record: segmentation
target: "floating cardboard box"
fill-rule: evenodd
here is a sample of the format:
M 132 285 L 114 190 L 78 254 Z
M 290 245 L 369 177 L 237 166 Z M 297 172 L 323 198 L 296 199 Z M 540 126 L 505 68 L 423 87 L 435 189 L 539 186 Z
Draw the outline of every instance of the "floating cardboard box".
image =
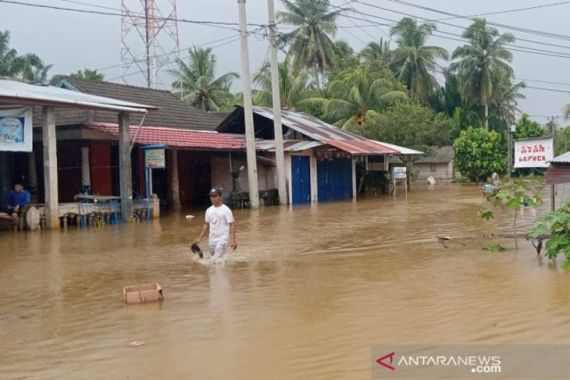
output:
M 163 299 L 163 295 L 161 286 L 157 283 L 152 283 L 150 284 L 145 284 L 129 286 L 123 288 L 123 293 L 124 299 L 126 304 L 142 303 L 159 301 Z

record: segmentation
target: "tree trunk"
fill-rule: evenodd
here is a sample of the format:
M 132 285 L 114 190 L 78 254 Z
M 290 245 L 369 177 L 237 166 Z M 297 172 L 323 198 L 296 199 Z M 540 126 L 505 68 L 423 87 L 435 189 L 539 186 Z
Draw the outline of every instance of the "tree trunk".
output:
M 485 127 L 486 131 L 489 131 L 488 110 L 488 106 L 489 105 L 485 104 Z

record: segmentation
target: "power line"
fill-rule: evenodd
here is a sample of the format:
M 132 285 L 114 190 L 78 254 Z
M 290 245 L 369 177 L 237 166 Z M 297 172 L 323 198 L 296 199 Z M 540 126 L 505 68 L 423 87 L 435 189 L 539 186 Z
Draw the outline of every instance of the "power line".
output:
M 233 34 L 232 35 L 211 41 L 206 42 L 204 43 L 183 48 L 180 50 L 182 51 L 190 49 L 194 47 L 201 47 L 209 45 L 215 43 L 225 41 L 231 39 L 235 39 L 237 35 Z M 122 64 L 117 64 L 98 68 L 92 69 L 98 71 L 103 71 L 108 70 L 122 66 Z M 156 57 L 164 57 L 174 55 L 178 52 L 171 52 L 159 55 Z M 136 59 L 131 62 L 133 63 L 138 62 L 142 62 L 146 60 L 146 58 L 139 58 L 141 59 Z
M 510 9 L 499 11 L 495 11 L 483 13 L 462 16 L 456 16 L 434 20 L 432 21 L 437 21 L 454 19 L 467 17 L 468 18 L 473 18 L 483 16 L 495 15 L 502 14 L 518 12 L 537 9 L 542 8 L 557 6 L 570 4 L 570 1 L 566 1 L 562 2 L 546 4 L 522 8 Z
M 529 89 L 547 91 L 561 93 L 565 93 L 570 94 L 570 90 L 566 90 L 550 88 L 545 87 L 531 86 L 526 85 L 523 87 Z M 357 57 L 365 57 L 374 59 L 373 55 L 364 54 L 361 52 L 356 52 L 352 51 L 354 52 L 349 52 L 349 54 Z M 437 73 L 442 74 L 445 72 L 443 66 L 439 71 L 435 70 Z M 316 42 L 306 38 L 303 39 L 309 43 L 316 44 Z M 556 84 L 570 85 L 570 83 L 551 82 L 549 83 Z M 525 82 L 525 79 L 521 78 L 515 78 L 516 80 Z M 452 39 L 453 38 L 442 36 L 444 38 Z M 540 81 L 532 79 L 528 81 Z M 458 41 L 464 41 L 463 39 Z M 547 82 L 546 80 L 542 82 Z
M 239 40 L 240 36 L 236 36 L 238 37 L 234 37 L 230 40 L 218 45 L 212 46 L 211 49 L 214 49 L 222 47 Z M 108 81 L 112 81 L 115 80 L 120 79 L 123 77 L 128 77 L 140 74 L 140 71 L 135 71 L 133 72 L 119 76 L 108 79 Z M 187 58 L 191 55 L 188 54 L 181 57 L 179 58 L 182 60 Z M 169 65 L 173 63 L 173 61 L 170 62 L 166 64 Z M 205 47 L 205 44 L 200 45 Z
M 413 14 L 401 11 L 383 7 L 373 4 L 368 3 L 364 1 L 354 0 L 354 1 L 369 7 L 402 15 L 419 19 L 430 22 L 435 22 L 439 24 L 451 27 L 462 30 L 466 30 L 465 26 L 458 25 L 442 21 L 439 21 Z M 543 46 L 549 46 L 562 48 L 566 49 L 570 49 L 570 46 L 566 45 L 562 45 L 541 41 L 532 40 L 519 37 L 516 37 L 516 40 L 526 42 Z M 367 13 L 359 11 L 360 10 L 353 9 L 354 12 L 365 15 L 369 15 Z M 373 17 L 387 20 L 379 16 L 371 15 L 369 16 Z M 490 25 L 496 25 L 489 21 L 486 22 Z M 512 29 L 517 27 L 511 26 L 510 25 L 510 29 Z M 422 9 L 426 7 L 417 6 Z M 395 0 L 387 0 L 390 1 L 397 1 Z M 570 41 L 570 36 L 568 36 L 568 37 Z M 464 18 L 463 16 L 460 18 Z M 448 13 L 444 12 L 446 14 Z
M 537 90 L 554 92 L 570 94 L 570 90 L 566 90 L 547 88 L 543 87 L 529 86 L 524 87 L 526 88 L 533 89 Z
M 507 50 L 515 51 L 524 53 L 570 59 L 570 53 L 540 49 L 527 46 L 507 44 L 505 46 Z M 433 32 L 433 36 L 460 42 L 468 42 L 463 36 L 444 31 Z M 379 23 L 379 25 L 394 27 L 399 21 L 379 16 L 365 13 L 353 8 L 349 10 L 360 15 L 366 15 L 381 20 L 390 22 L 392 24 Z M 429 19 L 418 16 L 414 14 L 407 13 L 376 6 L 373 7 L 407 16 L 417 18 L 429 21 Z M 533 43 L 550 46 L 550 45 L 570 49 L 570 46 L 556 45 L 537 41 L 521 39 L 521 40 Z M 443 24 L 455 27 L 464 30 L 464 27 L 447 23 L 443 23 Z M 346 15 L 341 15 L 344 17 L 348 17 L 358 19 L 362 21 L 364 19 Z M 438 35 L 438 33 L 445 34 L 456 38 L 454 38 Z
M 113 12 L 92 10 L 76 8 L 63 7 L 41 4 L 10 0 L 0 0 L 0 3 L 47 9 L 72 12 L 88 14 L 123 17 L 125 14 L 118 12 Z M 177 21 L 177 22 L 223 28 L 239 31 L 239 29 L 234 27 L 239 27 L 239 24 L 234 22 L 213 21 L 203 20 L 193 20 L 181 18 L 163 17 L 153 17 L 154 20 L 167 21 Z M 259 24 L 249 23 L 248 26 L 265 26 L 265 24 Z
M 517 31 L 529 34 L 539 35 L 544 37 L 563 40 L 568 41 L 570 40 L 570 36 L 562 34 L 556 33 L 546 32 L 538 30 L 505 24 L 487 21 L 488 24 L 494 26 Z M 464 16 L 445 11 L 416 4 L 412 3 L 402 0 L 386 0 L 391 2 L 431 12 L 445 15 L 463 19 L 474 20 L 474 18 L 468 16 Z M 365 1 L 358 0 L 354 0 L 354 1 L 370 7 L 379 8 L 382 8 L 374 4 L 371 4 Z

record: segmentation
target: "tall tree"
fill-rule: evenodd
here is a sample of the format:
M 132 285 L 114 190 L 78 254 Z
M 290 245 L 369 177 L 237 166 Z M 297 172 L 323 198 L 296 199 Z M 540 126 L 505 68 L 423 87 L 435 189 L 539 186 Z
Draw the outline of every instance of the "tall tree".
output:
M 210 48 L 205 49 L 195 47 L 189 50 L 189 59 L 187 63 L 179 59 L 176 61 L 178 68 L 169 72 L 177 78 L 172 85 L 174 93 L 181 97 L 185 102 L 194 107 L 208 111 L 217 111 L 229 100 L 234 99 L 230 89 L 233 79 L 239 78 L 238 74 L 231 72 L 215 78 L 216 59 Z
M 41 59 L 35 54 L 28 54 L 16 58 L 16 69 L 18 76 L 27 81 L 36 84 L 46 84 L 48 81 L 48 71 L 51 69 L 52 65 L 45 65 Z
M 382 61 L 386 64 L 390 63 L 392 55 L 392 51 L 390 49 L 390 45 L 389 41 L 385 41 L 381 38 L 378 42 L 370 42 L 366 47 L 361 50 L 360 55 L 364 62 Z
M 524 94 L 521 92 L 527 85 L 522 81 L 514 83 L 511 78 L 503 77 L 496 85 L 495 93 L 493 95 L 493 101 L 495 108 L 495 110 L 499 115 L 509 126 L 514 124 L 516 121 L 516 112 L 521 110 L 518 107 L 518 101 L 525 98 Z
M 344 129 L 357 125 L 361 125 L 370 117 L 400 102 L 408 99 L 403 85 L 394 80 L 393 76 L 387 68 L 380 72 L 371 72 L 368 65 L 362 65 L 349 69 L 341 73 L 327 85 L 325 97 L 308 99 L 302 103 L 319 107 L 322 112 L 321 117 L 326 120 Z
M 509 33 L 500 34 L 496 28 L 488 26 L 485 19 L 477 19 L 463 32 L 463 37 L 468 40 L 468 44 L 457 48 L 453 53 L 452 58 L 457 61 L 452 64 L 451 69 L 457 70 L 463 99 L 484 108 L 485 126 L 489 130 L 489 108 L 493 103 L 493 98 L 497 91 L 497 84 L 513 77 L 513 71 L 510 65 L 512 58 L 511 52 L 505 48 L 506 44 L 514 42 L 514 36 Z
M 82 79 L 84 79 L 100 82 L 104 80 L 104 74 L 99 72 L 95 69 L 91 69 L 87 68 L 82 70 L 77 71 L 77 73 L 71 75 Z
M 278 64 L 278 68 L 281 103 L 281 108 L 292 110 L 299 109 L 301 101 L 314 95 L 314 90 L 309 83 L 309 76 L 306 71 L 302 71 L 294 75 L 290 62 L 286 60 Z M 270 67 L 269 63 L 265 63 L 258 73 L 256 73 L 253 80 L 260 88 L 255 91 L 255 103 L 264 106 L 272 106 L 272 88 Z
M 304 68 L 313 70 L 318 80 L 318 76 L 335 63 L 335 43 L 333 39 L 336 32 L 335 20 L 341 11 L 339 10 L 331 11 L 330 0 L 283 0 L 285 11 L 278 12 L 278 18 L 281 23 L 291 25 L 296 28 L 292 31 L 281 36 L 281 41 L 289 46 L 288 55 L 292 60 L 293 69 L 297 73 Z
M 408 17 L 401 20 L 397 25 L 392 28 L 391 33 L 396 39 L 398 46 L 393 52 L 392 57 L 392 66 L 398 78 L 405 83 L 409 91 L 413 93 L 425 104 L 429 104 L 432 97 L 434 88 L 438 85 L 433 73 L 437 66 L 436 59 L 448 59 L 448 52 L 444 48 L 436 46 L 426 46 L 427 39 L 436 29 L 435 24 L 431 23 L 418 24 L 416 20 Z
M 14 61 L 17 57 L 17 51 L 9 47 L 10 36 L 9 31 L 1 32 L 0 30 L 0 76 L 13 76 L 15 68 L 14 65 Z
M 9 76 L 25 80 L 32 83 L 41 84 L 45 84 L 47 81 L 47 75 L 52 65 L 45 65 L 41 59 L 35 54 L 18 55 L 17 51 L 9 47 L 10 35 L 8 31 L 0 32 L 0 76 Z

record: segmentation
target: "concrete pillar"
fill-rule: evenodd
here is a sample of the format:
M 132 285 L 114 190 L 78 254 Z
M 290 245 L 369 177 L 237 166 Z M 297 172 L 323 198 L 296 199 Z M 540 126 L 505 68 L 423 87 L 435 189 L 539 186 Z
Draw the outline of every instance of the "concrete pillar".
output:
M 170 188 L 172 207 L 173 209 L 177 210 L 181 208 L 180 195 L 179 177 L 178 166 L 178 158 L 177 149 L 172 149 L 171 152 L 172 152 L 171 156 L 172 160 L 170 167 Z
M 54 108 L 45 106 L 42 108 L 43 116 L 43 123 L 42 127 L 43 145 L 44 173 L 45 202 L 46 204 L 46 228 L 51 229 L 58 229 L 60 226 L 59 220 L 58 203 L 58 171 L 57 156 L 56 133 L 55 117 Z
M 317 159 L 315 156 L 314 152 L 311 152 L 310 159 L 310 176 L 311 198 L 311 202 L 318 202 L 318 164 Z
M 81 189 L 83 193 L 91 193 L 90 169 L 89 147 L 86 146 L 81 147 L 81 151 L 82 163 L 81 161 L 82 169 L 82 176 L 81 174 L 82 182 L 82 189 Z
M 132 202 L 132 175 L 130 149 L 129 122 L 129 114 L 125 112 L 120 112 L 118 121 L 119 127 L 119 150 L 120 180 L 121 215 L 124 222 L 128 221 L 131 214 Z
M 356 201 L 357 199 L 357 187 L 356 168 L 356 158 L 353 157 L 351 161 L 352 163 L 352 193 L 353 201 Z

